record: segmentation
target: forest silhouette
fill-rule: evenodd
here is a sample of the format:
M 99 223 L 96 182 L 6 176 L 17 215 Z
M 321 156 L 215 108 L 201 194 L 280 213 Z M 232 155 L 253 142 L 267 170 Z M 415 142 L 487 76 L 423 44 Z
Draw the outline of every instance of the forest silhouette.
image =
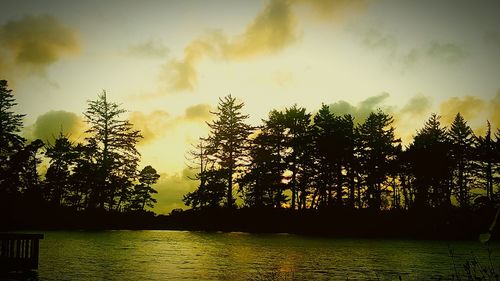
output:
M 49 144 L 40 140 L 28 141 L 20 135 L 23 115 L 14 113 L 15 99 L 5 80 L 0 80 L 0 206 L 5 228 L 44 227 L 160 228 L 286 232 L 352 235 L 395 235 L 412 236 L 421 233 L 431 237 L 453 233 L 460 237 L 468 237 L 487 230 L 500 200 L 500 128 L 493 132 L 489 122 L 485 121 L 486 135 L 477 136 L 459 112 L 449 127 L 442 126 L 438 115 L 432 114 L 408 145 L 404 146 L 395 135 L 392 116 L 380 110 L 370 113 L 365 120 L 357 120 L 349 114 L 339 115 L 323 104 L 318 112 L 312 113 L 297 105 L 280 110 L 272 110 L 259 126 L 248 125 L 243 103 L 230 95 L 220 98 L 212 120 L 207 123 L 211 132 L 197 142 L 189 153 L 190 168 L 198 171 L 193 179 L 199 182 L 197 189 L 184 195 L 183 202 L 192 209 L 185 211 L 176 208 L 169 216 L 155 215 L 149 210 L 156 202 L 154 184 L 160 179 L 157 172 L 151 165 L 139 170 L 140 153 L 135 148 L 142 134 L 127 120 L 121 117 L 127 111 L 119 105 L 109 101 L 105 91 L 92 100 L 83 114 L 88 127 L 85 139 L 80 143 L 73 143 L 62 132 Z M 38 173 L 42 157 L 50 164 L 44 176 Z

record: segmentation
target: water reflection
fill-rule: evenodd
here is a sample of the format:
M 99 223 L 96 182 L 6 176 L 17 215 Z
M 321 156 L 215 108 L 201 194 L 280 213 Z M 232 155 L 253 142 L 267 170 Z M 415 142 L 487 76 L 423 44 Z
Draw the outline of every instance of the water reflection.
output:
M 463 242 L 423 241 L 348 239 L 333 239 L 306 237 L 294 235 L 188 232 L 171 231 L 111 231 L 107 232 L 47 232 L 41 246 L 39 275 L 41 280 L 234 280 L 326 280 L 330 279 L 353 280 L 382 279 L 398 280 L 400 275 L 406 280 L 415 280 L 446 277 L 453 273 L 453 263 L 448 254 L 449 247 L 453 247 L 456 254 L 456 264 L 462 264 L 467 257 L 477 256 L 480 261 L 488 262 L 487 252 L 482 245 L 475 241 Z M 492 244 L 493 253 L 500 253 L 499 244 Z M 500 265 L 500 259 L 493 255 L 493 264 Z
M 38 281 L 40 280 L 37 271 L 21 271 L 23 272 L 18 272 L 0 273 L 0 280 L 7 280 L 18 281 L 16 280 L 22 281 L 20 280 L 27 281 Z

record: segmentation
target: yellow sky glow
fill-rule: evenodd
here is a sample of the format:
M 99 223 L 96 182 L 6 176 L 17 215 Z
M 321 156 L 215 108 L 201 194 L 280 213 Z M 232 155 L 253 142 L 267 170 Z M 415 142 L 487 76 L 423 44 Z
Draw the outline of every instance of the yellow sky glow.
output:
M 129 110 L 128 117 L 145 136 L 139 145 L 143 164 L 155 167 L 163 176 L 158 185 L 158 212 L 166 212 L 182 205 L 179 198 L 197 184 L 186 179 L 185 156 L 192 143 L 209 132 L 205 122 L 211 118 L 209 110 L 215 108 L 219 97 L 231 94 L 245 102 L 250 124 L 257 125 L 274 108 L 279 109 L 296 104 L 314 112 L 324 103 L 334 105 L 339 110 L 353 110 L 361 119 L 368 111 L 380 108 L 394 115 L 398 134 L 406 144 L 433 111 L 441 114 L 446 125 L 459 110 L 478 133 L 483 133 L 487 118 L 496 127 L 500 126 L 500 7 L 495 1 L 372 1 L 304 0 L 214 1 L 207 7 L 205 1 L 124 1 L 89 1 L 74 3 L 55 1 L 18 1 L 7 0 L 3 6 L 6 12 L 0 21 L 0 78 L 8 80 L 15 93 L 19 105 L 15 110 L 26 114 L 24 134 L 30 138 L 47 138 L 58 133 L 61 127 L 77 141 L 83 138 L 82 114 L 88 100 L 94 99 L 105 88 L 110 99 Z

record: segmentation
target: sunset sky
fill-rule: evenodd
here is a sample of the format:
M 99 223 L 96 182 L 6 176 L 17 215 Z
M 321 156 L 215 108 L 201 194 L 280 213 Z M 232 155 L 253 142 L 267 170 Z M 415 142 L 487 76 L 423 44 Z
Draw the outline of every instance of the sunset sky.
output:
M 82 116 L 88 100 L 95 99 L 103 89 L 107 91 L 109 99 L 120 104 L 129 111 L 127 118 L 145 135 L 139 146 L 143 165 L 153 165 L 162 176 L 156 187 L 159 192 L 156 212 L 163 213 L 184 205 L 179 198 L 197 185 L 188 179 L 185 156 L 191 144 L 208 132 L 206 122 L 219 98 L 230 93 L 245 102 L 251 124 L 258 124 L 272 108 L 281 109 L 296 103 L 314 113 L 323 103 L 329 104 L 336 113 L 352 113 L 360 121 L 369 112 L 378 108 L 394 115 L 398 135 L 406 144 L 433 111 L 439 114 L 446 125 L 460 111 L 479 135 L 484 133 L 488 119 L 496 129 L 500 125 L 500 1 L 436 1 L 284 0 L 244 1 L 40 1 L 0 0 L 0 79 L 8 80 L 18 102 L 16 111 L 27 114 L 23 134 L 29 139 L 50 139 L 62 129 L 76 141 L 84 139 L 85 126 Z

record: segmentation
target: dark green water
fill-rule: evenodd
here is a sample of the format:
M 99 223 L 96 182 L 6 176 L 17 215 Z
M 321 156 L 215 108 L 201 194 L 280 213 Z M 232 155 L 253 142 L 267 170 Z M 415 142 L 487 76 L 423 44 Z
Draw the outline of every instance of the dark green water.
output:
M 483 266 L 489 266 L 488 252 L 485 246 L 476 241 L 430 241 L 322 238 L 280 234 L 216 233 L 170 231 L 114 231 L 92 232 L 77 231 L 71 232 L 55 231 L 57 232 L 44 232 L 46 238 L 41 241 L 38 280 L 348 280 L 399 280 L 399 275 L 404 280 L 430 280 L 441 278 L 448 279 L 454 272 L 453 261 L 460 270 L 466 258 L 477 256 Z M 489 246 L 492 251 L 492 262 L 496 267 L 500 266 L 500 244 L 494 243 Z M 449 254 L 450 247 L 454 252 L 454 260 Z

